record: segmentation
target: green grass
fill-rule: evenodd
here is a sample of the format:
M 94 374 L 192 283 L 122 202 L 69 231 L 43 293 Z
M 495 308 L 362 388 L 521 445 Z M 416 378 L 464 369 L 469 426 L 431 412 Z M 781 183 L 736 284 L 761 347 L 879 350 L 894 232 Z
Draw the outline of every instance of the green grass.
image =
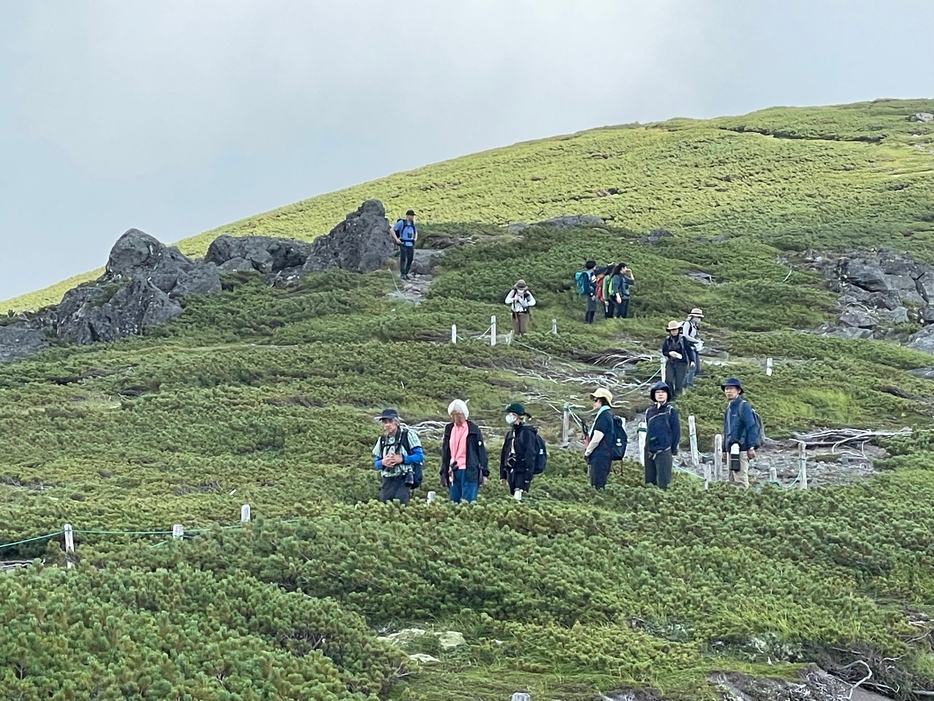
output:
M 668 698 L 715 698 L 704 678 L 713 669 L 791 677 L 801 662 L 869 660 L 877 681 L 902 689 L 931 687 L 931 618 L 934 614 L 934 384 L 907 373 L 931 358 L 890 343 L 818 337 L 804 332 L 829 318 L 834 302 L 817 277 L 782 264 L 784 249 L 871 241 L 927 255 L 925 217 L 932 204 L 929 155 L 904 116 L 933 104 L 882 102 L 836 108 L 770 110 L 739 118 L 598 130 L 472 156 L 285 208 L 225 230 L 312 236 L 371 195 L 430 214 L 425 234 L 473 233 L 479 243 L 448 252 L 427 299 L 417 307 L 384 298 L 394 288 L 385 270 L 364 277 L 332 271 L 308 276 L 293 289 L 268 289 L 251 275 L 229 276 L 223 294 L 186 300 L 184 315 L 144 337 L 86 347 L 59 346 L 18 364 L 0 367 L 0 543 L 57 531 L 67 522 L 77 528 L 77 570 L 63 571 L 62 536 L 6 548 L 2 557 L 46 561 L 0 579 L 0 681 L 8 699 L 95 698 L 498 700 L 525 688 L 535 697 L 587 701 L 619 687 L 653 688 Z M 638 465 L 629 461 L 601 495 L 588 488 L 579 453 L 551 448 L 548 468 L 521 506 L 492 484 L 473 508 L 421 503 L 436 479 L 438 443 L 427 438 L 427 480 L 410 509 L 374 503 L 378 482 L 367 457 L 380 430 L 371 417 L 393 405 L 411 422 L 441 419 L 452 397 L 467 398 L 495 456 L 503 436 L 502 407 L 523 399 L 549 441 L 560 435 L 560 405 L 581 400 L 590 387 L 564 381 L 571 372 L 595 372 L 580 357 L 624 349 L 656 353 L 665 323 L 698 304 L 707 310 L 705 338 L 731 354 L 678 403 L 707 445 L 722 419 L 721 379 L 739 376 L 772 437 L 820 427 L 914 427 L 914 436 L 889 440 L 884 473 L 866 484 L 804 491 L 769 487 L 747 494 L 678 474 L 669 493 L 642 487 Z M 631 318 L 584 326 L 572 274 L 588 257 L 629 262 L 636 274 Z M 484 331 L 493 313 L 505 320 L 502 297 L 518 276 L 528 280 L 540 303 L 523 344 L 495 346 L 470 338 L 449 344 L 451 322 L 467 337 Z M 377 634 L 410 626 L 463 631 L 468 644 L 447 652 L 423 643 L 441 662 L 418 667 L 377 639 Z M 577 210 L 610 217 L 607 231 L 530 229 L 519 239 L 502 234 L 497 224 Z M 108 535 L 94 530 L 169 530 L 179 522 L 193 538 Z M 675 239 L 651 248 L 634 242 L 655 225 L 675 231 Z M 658 367 L 654 359 L 626 370 L 626 381 L 646 381 Z M 621 398 L 630 415 L 646 405 L 642 386 Z M 577 199 L 597 187 L 625 187 L 625 195 Z M 718 283 L 707 287 L 684 277 L 691 269 L 709 272 Z M 257 521 L 239 525 L 242 503 L 250 503 Z M 908 168 L 908 189 L 886 188 Z M 774 375 L 764 375 L 764 358 L 776 358 Z

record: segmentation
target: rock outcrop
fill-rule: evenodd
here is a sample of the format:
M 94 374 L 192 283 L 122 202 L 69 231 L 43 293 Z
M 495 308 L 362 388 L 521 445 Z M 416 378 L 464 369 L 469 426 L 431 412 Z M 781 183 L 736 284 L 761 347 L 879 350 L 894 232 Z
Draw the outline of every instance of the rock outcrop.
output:
M 60 304 L 43 310 L 38 314 L 6 321 L 0 328 L 0 362 L 16 361 L 49 347 L 55 338 L 77 344 L 115 341 L 169 321 L 182 313 L 181 299 L 190 295 L 208 295 L 221 292 L 221 273 L 247 271 L 259 273 L 267 284 L 286 285 L 308 272 L 339 268 L 355 272 L 368 272 L 378 269 L 396 253 L 382 203 L 377 200 L 368 200 L 329 233 L 310 243 L 281 238 L 257 236 L 235 237 L 224 235 L 212 242 L 203 260 L 193 260 L 142 231 L 131 228 L 119 238 L 111 250 L 104 274 L 94 282 L 78 286 L 66 292 Z M 430 271 L 443 251 L 418 251 L 417 258 L 418 270 Z
M 389 235 L 389 223 L 385 215 L 385 210 L 380 200 L 366 200 L 356 212 L 349 213 L 345 220 L 339 224 L 326 235 L 316 238 L 311 244 L 309 255 L 302 268 L 303 273 L 338 268 L 354 272 L 365 273 L 379 269 L 384 263 L 396 253 L 396 247 Z

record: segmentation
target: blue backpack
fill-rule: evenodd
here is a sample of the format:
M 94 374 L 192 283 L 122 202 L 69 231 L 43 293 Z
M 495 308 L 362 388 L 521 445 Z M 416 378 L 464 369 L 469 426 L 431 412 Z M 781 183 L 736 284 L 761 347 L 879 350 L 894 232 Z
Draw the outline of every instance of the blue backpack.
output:
M 417 234 L 417 228 L 415 223 L 409 224 L 403 219 L 399 219 L 396 223 L 397 227 L 401 223 L 402 225 L 397 234 L 399 238 L 403 243 L 412 242 L 414 241 Z M 411 237 L 407 238 L 405 234 L 409 230 L 411 230 Z
M 590 294 L 593 294 L 593 288 L 589 271 L 586 270 L 575 273 L 575 281 L 578 295 L 583 296 Z

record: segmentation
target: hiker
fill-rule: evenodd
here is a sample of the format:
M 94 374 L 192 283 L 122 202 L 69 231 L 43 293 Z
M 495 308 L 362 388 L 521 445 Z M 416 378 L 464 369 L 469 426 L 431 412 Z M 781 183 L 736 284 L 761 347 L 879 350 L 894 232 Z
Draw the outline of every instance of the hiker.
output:
M 700 363 L 699 352 L 703 347 L 703 343 L 699 336 L 699 327 L 704 315 L 700 308 L 695 307 L 690 311 L 686 321 L 681 324 L 682 329 L 681 333 L 685 340 L 693 346 L 696 364 L 689 368 L 685 380 L 685 387 L 694 387 L 694 377 L 700 373 Z
M 614 271 L 616 267 L 616 263 L 608 263 L 601 273 L 597 274 L 600 285 L 600 297 L 603 301 L 604 305 L 604 318 L 607 319 L 613 318 L 615 311 L 615 298 L 611 291 L 611 285 Z
M 613 397 L 609 390 L 603 388 L 599 388 L 590 395 L 596 415 L 587 440 L 584 453 L 584 457 L 587 463 L 591 486 L 599 490 L 604 490 L 610 473 L 613 457 L 613 447 L 615 440 L 615 428 L 613 418 L 610 410 L 613 406 L 612 401 Z
M 410 429 L 404 427 L 397 411 L 393 409 L 385 409 L 377 419 L 382 423 L 383 433 L 373 450 L 373 468 L 380 471 L 381 481 L 379 500 L 385 502 L 397 500 L 406 506 L 409 502 L 411 490 L 420 485 L 419 477 L 424 456 L 420 441 L 416 433 Z
M 584 297 L 586 302 L 585 321 L 586 324 L 592 324 L 596 313 L 598 300 L 597 296 L 596 275 L 594 271 L 597 263 L 593 260 L 587 260 L 585 264 L 584 270 L 575 274 L 575 278 L 578 294 Z
M 720 386 L 728 402 L 724 415 L 723 436 L 723 463 L 729 466 L 729 483 L 749 487 L 748 469 L 750 460 L 755 458 L 759 432 L 751 405 L 741 396 L 744 392 L 740 382 L 735 378 L 729 378 Z
M 469 413 L 466 403 L 457 398 L 448 405 L 448 413 L 452 421 L 445 426 L 441 452 L 441 485 L 448 490 L 450 501 L 456 503 L 463 501 L 470 503 L 476 500 L 480 486 L 488 481 L 489 474 L 487 453 L 479 427 L 474 422 L 468 421 Z
M 531 314 L 530 311 L 531 307 L 535 306 L 536 301 L 529 290 L 525 280 L 519 279 L 507 295 L 505 302 L 510 308 L 512 313 L 512 317 L 513 335 L 521 335 L 527 333 Z
M 696 358 L 694 352 L 693 345 L 687 342 L 681 332 L 681 325 L 678 321 L 672 320 L 667 325 L 668 336 L 665 340 L 661 350 L 662 355 L 666 358 L 666 371 L 664 380 L 671 391 L 670 401 L 676 399 L 682 392 L 685 386 L 685 379 L 689 368 L 696 365 Z
M 409 208 L 404 219 L 399 219 L 391 228 L 390 232 L 395 243 L 400 247 L 399 254 L 399 269 L 401 279 L 407 280 L 414 256 L 414 248 L 418 235 L 417 228 L 414 220 L 415 212 Z
M 526 424 L 525 420 L 531 417 L 520 403 L 511 403 L 505 410 L 505 420 L 510 429 L 507 434 L 501 451 L 500 470 L 501 483 L 509 487 L 511 493 L 516 499 L 521 501 L 522 493 L 529 491 L 535 467 L 535 462 L 538 451 L 537 435 L 534 429 Z
M 614 269 L 610 289 L 614 302 L 616 318 L 627 318 L 630 298 L 630 288 L 634 283 L 634 277 L 630 268 L 625 263 L 621 263 Z
M 646 412 L 646 440 L 644 454 L 644 463 L 645 485 L 653 484 L 665 491 L 668 487 L 672 477 L 673 458 L 677 455 L 680 439 L 680 421 L 678 411 L 668 402 L 671 398 L 671 390 L 665 382 L 659 382 L 652 386 L 649 396 L 653 404 Z

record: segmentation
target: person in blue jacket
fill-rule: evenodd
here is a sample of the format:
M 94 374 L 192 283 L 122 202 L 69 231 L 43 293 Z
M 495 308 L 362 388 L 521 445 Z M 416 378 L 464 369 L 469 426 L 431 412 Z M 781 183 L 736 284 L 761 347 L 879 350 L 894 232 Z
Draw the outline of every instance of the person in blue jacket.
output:
M 407 280 L 414 256 L 414 248 L 418 235 L 417 228 L 414 220 L 415 214 L 413 210 L 409 209 L 406 214 L 404 219 L 399 219 L 391 228 L 391 234 L 395 243 L 400 247 L 400 259 L 399 266 L 400 276 L 403 280 Z
M 385 502 L 397 500 L 406 506 L 409 502 L 410 495 L 414 480 L 415 466 L 424 463 L 424 454 L 419 438 L 415 432 L 403 426 L 397 410 L 385 409 L 377 419 L 383 425 L 383 434 L 377 442 L 373 450 L 373 468 L 380 471 L 381 481 L 379 500 Z
M 658 382 L 651 388 L 649 396 L 653 404 L 646 412 L 646 439 L 644 457 L 645 483 L 655 485 L 666 491 L 671 480 L 674 455 L 677 455 L 681 434 L 679 415 L 677 409 L 670 404 L 671 391 L 666 383 Z
M 611 469 L 613 454 L 613 445 L 615 441 L 615 430 L 611 410 L 613 397 L 609 390 L 599 387 L 591 396 L 596 414 L 593 425 L 590 431 L 584 453 L 584 457 L 588 464 L 591 486 L 599 490 L 605 489 Z
M 723 463 L 729 466 L 729 483 L 749 488 L 749 460 L 756 458 L 756 446 L 758 432 L 750 404 L 742 396 L 744 391 L 738 379 L 730 377 L 720 386 L 728 402 L 724 417 L 723 436 Z

